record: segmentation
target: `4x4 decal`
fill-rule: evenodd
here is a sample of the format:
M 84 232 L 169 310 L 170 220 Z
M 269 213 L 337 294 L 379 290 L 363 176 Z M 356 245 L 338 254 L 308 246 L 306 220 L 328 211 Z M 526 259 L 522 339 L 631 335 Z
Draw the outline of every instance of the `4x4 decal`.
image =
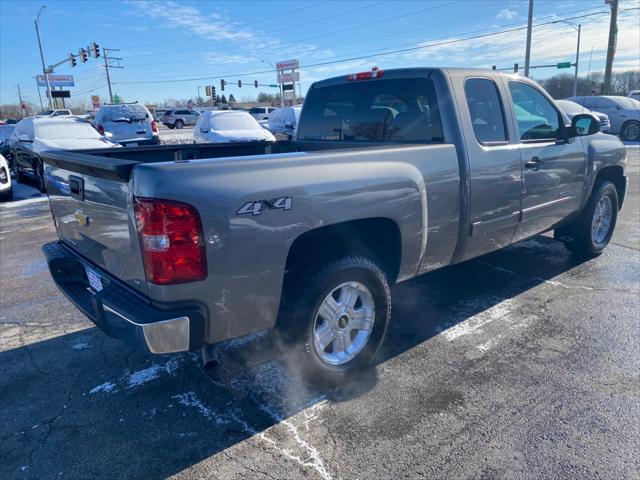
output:
M 259 215 L 263 212 L 265 208 L 270 210 L 279 209 L 283 209 L 286 211 L 292 209 L 292 198 L 288 197 L 282 197 L 278 198 L 274 198 L 270 200 L 251 201 L 244 204 L 236 213 L 238 215 L 246 214 Z

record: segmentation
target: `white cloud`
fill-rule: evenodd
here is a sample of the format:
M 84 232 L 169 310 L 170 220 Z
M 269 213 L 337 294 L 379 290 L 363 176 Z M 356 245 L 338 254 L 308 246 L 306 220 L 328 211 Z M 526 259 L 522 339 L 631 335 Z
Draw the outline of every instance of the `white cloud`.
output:
M 511 10 L 507 8 L 506 8 L 502 10 L 497 14 L 496 19 L 510 19 L 514 18 L 519 14 L 513 10 Z

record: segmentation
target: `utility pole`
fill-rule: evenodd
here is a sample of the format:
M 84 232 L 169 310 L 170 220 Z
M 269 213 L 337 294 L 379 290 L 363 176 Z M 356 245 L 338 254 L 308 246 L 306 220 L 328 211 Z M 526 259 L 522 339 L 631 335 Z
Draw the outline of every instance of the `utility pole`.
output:
M 24 118 L 23 103 L 21 95 L 20 85 L 18 83 L 17 88 L 18 88 L 19 106 L 21 118 Z
M 43 72 L 45 78 L 47 91 L 48 105 L 51 110 L 52 107 L 51 87 L 50 89 L 48 72 L 45 66 L 45 62 L 39 29 L 39 19 L 42 12 L 48 6 L 43 5 L 40 9 L 35 20 L 35 25 L 40 54 L 42 64 Z
M 41 95 L 40 89 L 40 85 L 39 87 L 37 76 L 33 78 L 35 78 L 39 101 L 41 107 L 41 111 L 44 111 Z
M 575 69 L 574 81 L 573 96 L 577 96 L 578 78 L 579 61 L 580 47 L 581 25 L 581 24 L 578 25 L 577 46 L 576 52 Z
M 529 0 L 528 18 L 527 31 L 526 43 L 525 62 L 525 69 L 524 73 L 525 77 L 529 77 L 530 56 L 531 50 L 532 25 L 533 15 L 533 0 Z
M 119 65 L 113 65 L 108 62 L 111 60 L 115 60 L 119 62 L 123 58 L 113 57 L 109 57 L 109 52 L 119 51 L 119 49 L 114 49 L 104 48 L 103 50 L 104 66 L 107 80 L 110 99 L 110 103 L 113 103 L 113 96 L 110 77 L 109 68 L 124 68 Z
M 611 92 L 611 79 L 613 62 L 615 54 L 617 34 L 617 24 L 618 4 L 618 0 L 604 0 L 608 3 L 610 3 L 611 13 L 609 31 L 609 37 L 604 80 L 602 94 L 606 95 Z

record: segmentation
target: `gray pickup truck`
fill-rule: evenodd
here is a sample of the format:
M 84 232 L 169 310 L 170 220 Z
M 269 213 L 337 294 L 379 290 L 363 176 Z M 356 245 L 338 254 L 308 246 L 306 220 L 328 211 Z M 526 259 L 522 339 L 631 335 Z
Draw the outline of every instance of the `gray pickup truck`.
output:
M 575 254 L 596 256 L 608 245 L 626 192 L 625 148 L 617 138 L 599 132 L 598 120 L 590 115 L 575 115 L 570 124 L 545 91 L 527 78 L 484 70 L 417 68 L 366 72 L 316 82 L 308 91 L 295 140 L 272 143 L 200 144 L 123 148 L 111 151 L 60 151 L 43 154 L 51 210 L 60 241 L 43 246 L 52 276 L 60 289 L 82 312 L 107 333 L 156 354 L 198 350 L 209 361 L 218 342 L 276 327 L 299 357 L 299 365 L 313 378 L 334 383 L 371 362 L 383 339 L 390 319 L 390 285 L 442 267 L 462 262 L 549 230 Z

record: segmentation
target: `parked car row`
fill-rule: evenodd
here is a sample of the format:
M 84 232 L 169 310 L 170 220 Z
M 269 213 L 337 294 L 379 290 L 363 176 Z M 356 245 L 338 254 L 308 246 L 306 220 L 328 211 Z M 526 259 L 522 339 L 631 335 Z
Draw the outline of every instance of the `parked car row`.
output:
M 630 96 L 626 97 L 620 96 L 577 96 L 566 99 L 595 112 L 599 112 L 608 116 L 610 126 L 609 133 L 620 136 L 623 141 L 636 141 L 640 140 L 640 102 Z

